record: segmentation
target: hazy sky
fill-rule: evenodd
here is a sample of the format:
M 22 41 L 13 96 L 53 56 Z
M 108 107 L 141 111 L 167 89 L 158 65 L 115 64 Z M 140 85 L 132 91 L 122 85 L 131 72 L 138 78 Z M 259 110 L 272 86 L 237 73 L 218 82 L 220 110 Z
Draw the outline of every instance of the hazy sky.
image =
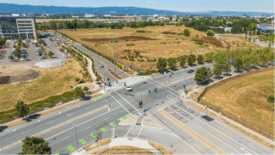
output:
M 0 3 L 26 4 L 33 5 L 41 5 L 52 6 L 50 5 L 59 6 L 82 7 L 97 7 L 118 6 L 125 7 L 129 6 L 140 7 L 151 8 L 155 9 L 168 10 L 188 12 L 205 11 L 240 11 L 263 12 L 270 12 L 270 13 L 274 12 L 274 0 L 0 0 Z

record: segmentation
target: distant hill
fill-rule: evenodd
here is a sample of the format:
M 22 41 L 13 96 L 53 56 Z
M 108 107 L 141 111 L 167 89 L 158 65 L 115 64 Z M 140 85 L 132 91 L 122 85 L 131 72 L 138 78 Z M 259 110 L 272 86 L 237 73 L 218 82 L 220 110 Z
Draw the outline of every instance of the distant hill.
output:
M 240 15 L 244 14 L 248 15 L 259 14 L 263 14 L 272 15 L 272 13 L 254 12 L 244 12 L 224 11 L 220 11 L 198 12 L 195 13 L 193 12 L 180 12 L 178 11 L 160 10 L 146 8 L 132 7 L 75 7 L 53 6 L 42 6 L 22 5 L 14 4 L 0 3 L 0 13 L 22 13 L 43 14 L 45 13 L 50 14 L 83 14 L 87 13 L 92 14 L 156 14 L 177 15 L 229 15 Z

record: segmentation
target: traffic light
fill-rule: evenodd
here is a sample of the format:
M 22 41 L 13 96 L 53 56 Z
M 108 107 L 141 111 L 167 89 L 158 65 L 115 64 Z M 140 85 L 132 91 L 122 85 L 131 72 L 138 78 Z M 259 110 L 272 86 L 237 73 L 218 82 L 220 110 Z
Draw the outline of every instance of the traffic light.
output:
M 172 74 L 170 74 L 170 77 L 172 77 Z
M 109 78 L 107 78 L 107 81 L 109 81 Z
M 155 92 L 157 92 L 157 88 L 155 88 Z
M 142 107 L 143 102 L 141 101 L 139 101 L 139 108 L 143 108 Z
M 149 74 L 149 69 L 147 71 Z
M 149 94 L 151 94 L 150 90 L 149 89 Z
M 111 86 L 110 82 L 109 81 L 108 84 L 110 88 Z
M 183 86 L 184 90 L 185 88 L 185 83 Z

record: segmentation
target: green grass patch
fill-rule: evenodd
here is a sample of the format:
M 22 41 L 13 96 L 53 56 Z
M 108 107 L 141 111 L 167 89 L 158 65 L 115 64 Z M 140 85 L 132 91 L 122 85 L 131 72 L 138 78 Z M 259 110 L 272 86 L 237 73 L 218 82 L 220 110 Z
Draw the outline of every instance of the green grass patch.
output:
M 96 138 L 98 136 L 94 133 L 93 132 L 90 136 L 94 138 Z
M 108 130 L 104 128 L 101 128 L 102 133 L 103 132 L 106 132 Z
M 70 151 L 73 151 L 75 148 L 73 146 L 69 146 L 67 149 Z
M 85 144 L 87 142 L 83 139 L 79 141 L 81 144 Z
M 113 123 L 108 124 L 113 127 L 115 126 L 117 126 Z

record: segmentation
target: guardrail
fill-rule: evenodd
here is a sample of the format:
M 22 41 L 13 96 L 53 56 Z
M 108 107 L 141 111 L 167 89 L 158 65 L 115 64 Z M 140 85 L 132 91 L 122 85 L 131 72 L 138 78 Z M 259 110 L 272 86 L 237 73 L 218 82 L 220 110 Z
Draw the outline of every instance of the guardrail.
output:
M 233 120 L 238 123 L 243 125 L 248 128 L 270 139 L 274 141 L 275 137 L 274 133 L 272 133 L 252 123 L 251 123 L 244 119 L 237 116 L 214 105 L 206 101 L 202 100 L 202 98 L 209 90 L 225 83 L 236 79 L 239 78 L 256 73 L 269 70 L 274 69 L 274 67 L 267 67 L 269 68 L 260 69 L 252 71 L 237 75 L 227 79 L 220 81 L 209 86 L 204 89 L 202 93 L 198 96 L 197 101 L 199 103 L 203 105 L 205 105 L 211 109 L 232 120 Z

